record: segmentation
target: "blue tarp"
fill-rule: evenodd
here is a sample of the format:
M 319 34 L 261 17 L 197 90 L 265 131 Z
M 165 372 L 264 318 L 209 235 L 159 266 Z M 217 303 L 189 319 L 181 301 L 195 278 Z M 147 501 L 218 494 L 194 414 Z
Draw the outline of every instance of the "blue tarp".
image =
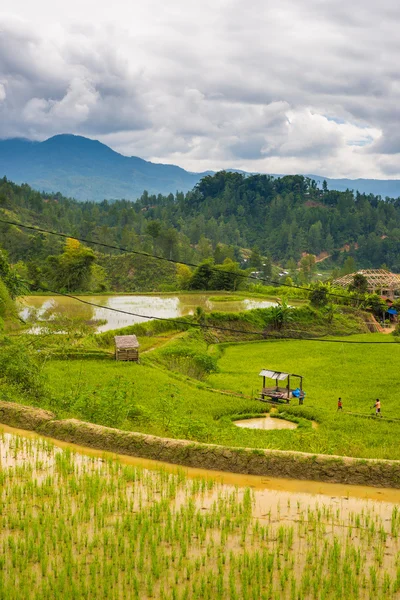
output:
M 393 308 L 389 308 L 386 312 L 389 314 L 393 315 L 397 315 L 398 313 L 398 311 L 397 310 Z
M 305 397 L 305 395 L 306 395 L 304 391 L 302 393 L 300 389 L 301 388 L 297 388 L 292 392 L 292 396 L 297 398 L 301 397 L 299 396 Z

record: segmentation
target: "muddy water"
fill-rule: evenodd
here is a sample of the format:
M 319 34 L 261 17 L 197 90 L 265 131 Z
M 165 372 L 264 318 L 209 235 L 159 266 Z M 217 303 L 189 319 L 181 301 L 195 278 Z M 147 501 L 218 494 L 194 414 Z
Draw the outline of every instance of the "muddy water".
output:
M 87 450 L 5 427 L 0 437 L 1 519 L 0 546 L 2 550 L 2 598 L 79 597 L 67 592 L 72 572 L 78 590 L 88 586 L 87 597 L 124 599 L 132 597 L 132 573 L 137 597 L 146 600 L 153 598 L 305 598 L 398 598 L 400 594 L 399 558 L 400 538 L 399 491 L 373 489 L 238 476 L 176 467 Z M 172 596 L 161 593 L 174 587 Z M 123 468 L 122 462 L 138 468 Z M 220 582 L 217 594 L 217 576 Z
M 254 429 L 269 430 L 292 429 L 297 429 L 297 424 L 286 420 L 275 418 L 271 418 L 270 414 L 262 418 L 256 418 L 234 421 L 235 425 L 242 428 Z
M 70 317 L 81 317 L 89 321 L 104 320 L 108 322 L 98 327 L 98 332 L 120 328 L 150 320 L 151 316 L 166 318 L 176 318 L 194 314 L 196 307 L 200 306 L 207 312 L 216 311 L 235 312 L 257 308 L 266 308 L 277 304 L 273 301 L 248 299 L 230 301 L 216 302 L 210 300 L 210 296 L 205 294 L 176 294 L 172 295 L 155 296 L 137 295 L 105 296 L 89 296 L 79 297 L 85 300 L 106 307 L 135 313 L 145 316 L 139 317 L 110 311 L 105 308 L 97 308 L 86 305 L 70 298 L 59 296 L 27 296 L 20 300 L 22 318 L 26 319 L 36 311 L 36 319 L 52 319 L 52 313 L 61 313 Z M 221 294 L 220 297 L 229 298 L 228 294 Z
M 44 465 L 49 470 L 55 465 L 55 456 L 62 451 L 73 452 L 78 465 L 93 463 L 93 458 L 99 466 L 107 460 L 116 460 L 124 465 L 129 465 L 152 471 L 164 470 L 173 473 L 182 472 L 190 479 L 202 478 L 215 481 L 223 486 L 239 488 L 251 488 L 255 494 L 255 501 L 258 508 L 256 513 L 261 515 L 273 505 L 276 509 L 277 503 L 294 504 L 301 502 L 303 506 L 314 506 L 319 503 L 345 507 L 352 510 L 362 510 L 366 504 L 373 505 L 377 502 L 390 506 L 394 503 L 400 503 L 400 490 L 388 488 L 376 488 L 365 486 L 334 484 L 320 482 L 245 475 L 187 467 L 182 467 L 163 462 L 100 451 L 41 436 L 35 433 L 0 424 L 0 468 L 20 466 L 27 462 Z M 18 450 L 10 453 L 11 446 Z M 34 441 L 32 445 L 23 442 Z

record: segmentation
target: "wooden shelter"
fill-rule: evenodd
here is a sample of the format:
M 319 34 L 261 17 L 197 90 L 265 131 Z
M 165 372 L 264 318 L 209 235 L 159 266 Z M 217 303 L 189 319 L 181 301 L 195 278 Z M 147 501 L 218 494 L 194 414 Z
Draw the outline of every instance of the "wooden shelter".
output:
M 136 335 L 127 335 L 123 336 L 114 336 L 115 344 L 115 357 L 117 361 L 134 361 L 138 362 L 139 358 L 139 343 L 137 339 Z
M 353 283 L 354 277 L 355 275 L 360 274 L 364 276 L 368 283 L 368 293 L 377 293 L 381 296 L 385 296 L 393 300 L 396 295 L 400 295 L 400 275 L 388 271 L 384 269 L 366 269 L 364 270 L 360 270 L 355 273 L 346 275 L 334 281 L 333 284 L 346 288 Z
M 263 369 L 259 375 L 263 377 L 263 388 L 262 388 L 260 400 L 267 402 L 278 403 L 290 403 L 291 398 L 295 397 L 299 399 L 299 404 L 303 404 L 305 394 L 302 387 L 303 381 L 303 377 L 299 375 L 265 369 Z M 293 389 L 290 387 L 291 383 L 291 378 L 295 378 L 299 379 L 299 386 Z M 270 379 L 275 380 L 275 386 L 269 387 L 266 386 L 266 379 Z M 284 388 L 280 383 L 286 381 L 287 379 L 287 383 Z

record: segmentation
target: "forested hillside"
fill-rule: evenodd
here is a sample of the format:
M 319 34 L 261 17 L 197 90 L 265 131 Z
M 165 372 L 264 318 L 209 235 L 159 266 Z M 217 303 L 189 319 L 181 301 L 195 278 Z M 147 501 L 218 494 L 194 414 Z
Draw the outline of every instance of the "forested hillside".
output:
M 346 258 L 353 257 L 357 267 L 379 267 L 383 264 L 400 273 L 400 199 L 383 199 L 370 195 L 322 190 L 310 179 L 299 176 L 276 178 L 262 175 L 246 176 L 236 173 L 221 172 L 213 176 L 205 176 L 190 193 L 156 197 L 145 192 L 136 203 L 123 200 L 98 203 L 81 203 L 56 195 L 40 194 L 26 185 L 18 186 L 4 179 L 0 180 L 0 216 L 125 248 L 129 252 L 139 250 L 177 260 L 195 263 L 208 259 L 218 264 L 235 262 L 242 268 L 260 268 L 271 259 L 274 263 L 295 268 L 303 253 L 319 254 L 326 251 L 331 257 L 328 261 L 331 267 L 341 267 Z M 190 273 L 176 270 L 175 266 L 140 257 L 136 257 L 96 247 L 91 258 L 81 256 L 82 260 L 97 264 L 97 287 L 106 279 L 118 290 L 155 289 L 161 285 L 173 285 L 177 277 L 188 280 Z M 39 286 L 41 272 L 61 272 L 68 258 L 60 258 L 65 249 L 65 240 L 0 223 L 1 247 L 6 250 L 12 264 L 22 261 L 29 273 L 30 282 Z M 53 281 L 54 285 L 61 286 L 60 281 Z M 143 279 L 152 280 L 148 286 Z M 78 252 L 87 252 L 83 246 Z

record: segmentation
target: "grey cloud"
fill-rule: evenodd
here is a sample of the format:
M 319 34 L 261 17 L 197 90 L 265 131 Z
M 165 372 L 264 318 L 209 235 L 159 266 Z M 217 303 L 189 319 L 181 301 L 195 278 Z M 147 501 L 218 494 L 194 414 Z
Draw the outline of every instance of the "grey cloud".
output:
M 119 0 L 113 10 L 117 16 L 112 23 L 91 24 L 74 1 L 76 24 L 63 23 L 58 37 L 50 27 L 39 30 L 14 20 L 0 21 L 0 136 L 22 135 L 41 139 L 63 130 L 99 138 L 121 151 L 168 162 L 177 161 L 193 170 L 198 162 L 199 169 L 230 165 L 250 169 L 310 170 L 307 160 L 320 167 L 325 162 L 334 174 L 348 174 L 352 167 L 356 177 L 375 164 L 377 174 L 392 168 L 392 163 L 380 158 L 400 150 L 400 130 L 397 119 L 400 94 L 399 73 L 395 67 L 400 55 L 400 40 L 397 33 L 400 9 L 396 0 L 364 0 L 325 2 L 321 0 L 252 0 L 204 0 L 202 4 L 189 0 L 175 0 L 167 4 L 159 0 L 152 0 L 150 10 L 127 22 Z M 44 8 L 48 0 L 36 0 Z
M 141 98 L 143 87 L 139 75 L 128 76 L 129 62 L 118 57 L 111 43 L 105 37 L 94 39 L 92 44 L 86 39 L 87 51 L 79 50 L 79 37 L 71 35 L 66 44 L 55 47 L 54 43 L 31 33 L 28 26 L 22 27 L 20 23 L 8 22 L 0 28 L 0 80 L 5 97 L 0 105 L 0 137 L 22 136 L 43 138 L 64 131 L 96 135 L 127 129 L 142 129 L 150 126 L 146 105 Z

